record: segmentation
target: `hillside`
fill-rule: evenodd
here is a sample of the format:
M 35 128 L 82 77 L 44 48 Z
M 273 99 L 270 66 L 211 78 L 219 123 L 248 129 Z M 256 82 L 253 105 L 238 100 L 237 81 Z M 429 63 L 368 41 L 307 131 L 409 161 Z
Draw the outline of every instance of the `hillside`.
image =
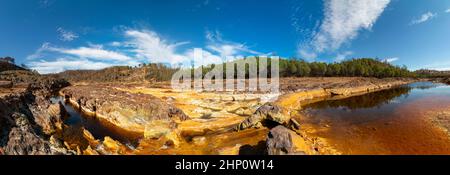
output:
M 0 72 L 14 70 L 25 70 L 25 69 L 16 65 L 12 63 L 0 60 Z
M 379 78 L 392 77 L 415 77 L 415 73 L 408 71 L 406 67 L 395 66 L 379 60 L 368 58 L 360 58 L 337 63 L 308 62 L 298 59 L 280 59 L 280 76 L 283 77 L 375 77 Z M 163 64 L 152 64 L 143 64 L 137 67 L 123 66 L 119 66 L 111 67 L 99 70 L 70 70 L 55 74 L 50 75 L 65 79 L 72 82 L 140 82 L 145 81 L 149 82 L 170 81 L 172 76 L 178 69 L 172 68 Z M 216 66 L 226 66 L 223 64 L 218 65 L 211 65 L 203 67 L 204 69 L 203 73 L 205 74 Z M 233 62 L 237 63 L 243 61 L 245 59 L 240 59 Z M 246 66 L 246 77 L 248 77 L 248 66 Z M 224 69 L 224 77 L 227 71 Z M 268 66 L 270 68 L 270 60 Z
M 27 83 L 35 82 L 40 76 L 37 72 L 28 70 L 19 66 L 15 65 L 13 61 L 15 59 L 8 57 L 4 57 L 6 58 L 0 58 L 0 81 L 5 81 L 10 82 L 14 84 Z
M 416 71 L 415 72 L 415 73 L 423 77 L 440 78 L 446 78 L 450 77 L 450 71 L 443 71 L 431 70 L 425 69 L 421 69 Z
M 168 67 L 162 64 L 144 64 L 137 67 L 123 66 L 116 66 L 103 69 L 99 70 L 70 70 L 55 74 L 48 75 L 50 76 L 56 76 L 60 78 L 63 78 L 69 81 L 74 82 L 124 82 L 157 81 L 169 81 L 176 70 Z

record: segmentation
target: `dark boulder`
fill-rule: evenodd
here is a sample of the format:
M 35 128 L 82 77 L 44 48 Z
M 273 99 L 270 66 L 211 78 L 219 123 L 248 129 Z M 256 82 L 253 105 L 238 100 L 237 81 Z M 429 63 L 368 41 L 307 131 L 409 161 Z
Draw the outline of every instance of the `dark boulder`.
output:
M 283 126 L 279 125 L 270 130 L 266 143 L 266 150 L 269 155 L 295 155 L 316 154 L 313 148 L 307 144 L 305 140 L 300 136 L 291 130 Z

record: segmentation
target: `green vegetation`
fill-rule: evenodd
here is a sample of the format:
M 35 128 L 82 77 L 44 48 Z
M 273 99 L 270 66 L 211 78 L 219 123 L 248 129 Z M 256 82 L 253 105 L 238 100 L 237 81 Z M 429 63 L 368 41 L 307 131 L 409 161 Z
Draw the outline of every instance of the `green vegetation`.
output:
M 352 77 L 356 76 L 365 77 L 376 77 L 380 78 L 389 77 L 412 77 L 416 75 L 409 71 L 405 66 L 401 67 L 392 65 L 386 62 L 374 59 L 368 58 L 362 58 L 360 59 L 354 59 L 337 63 L 310 62 L 306 62 L 302 60 L 298 60 L 294 59 L 286 60 L 284 59 L 280 60 L 280 64 L 281 76 L 286 77 L 290 77 L 294 76 L 301 77 L 306 77 L 310 76 L 317 77 L 325 76 L 332 77 Z
M 424 69 L 423 69 L 415 71 L 415 72 L 417 75 L 417 76 L 425 78 L 449 78 L 450 76 L 450 71 L 440 71 Z
M 163 64 L 142 64 L 136 67 L 126 66 L 116 66 L 103 69 L 99 70 L 70 70 L 66 71 L 56 74 L 50 76 L 57 76 L 65 79 L 69 81 L 75 81 L 73 82 L 84 81 L 91 82 L 95 81 L 102 82 L 128 82 L 151 81 L 167 81 L 171 80 L 172 75 L 179 69 L 174 69 L 167 66 Z
M 405 66 L 402 67 L 394 66 L 386 62 L 383 62 L 379 60 L 367 58 L 360 59 L 355 59 L 337 63 L 309 62 L 296 59 L 280 59 L 280 77 L 287 77 L 353 77 L 357 76 L 366 77 L 376 77 L 380 78 L 389 77 L 416 77 L 415 73 L 408 71 Z M 162 64 L 155 64 L 142 64 L 136 67 L 124 66 L 118 66 L 107 68 L 100 70 L 72 70 L 60 73 L 54 74 L 70 81 L 94 81 L 105 82 L 122 81 L 129 82 L 148 81 L 152 82 L 157 81 L 170 81 L 174 73 L 179 70 Z M 217 66 L 223 66 L 223 76 L 226 77 L 226 65 L 222 64 L 214 65 L 203 66 L 202 74 L 205 75 Z M 245 78 L 249 77 L 249 67 L 248 63 L 245 67 Z M 247 58 L 234 61 L 234 63 L 245 62 Z M 238 67 L 235 66 L 234 76 L 236 79 Z M 270 70 L 271 64 L 270 58 L 267 66 L 267 70 Z M 259 62 L 257 61 L 257 67 L 259 67 Z M 270 76 L 270 71 L 268 71 L 268 76 Z M 260 60 L 257 56 L 256 60 Z M 191 69 L 191 73 L 195 72 Z
M 405 66 L 401 67 L 392 65 L 390 63 L 381 61 L 376 59 L 368 58 L 353 59 L 347 61 L 331 63 L 317 62 L 307 62 L 303 60 L 293 58 L 291 59 L 280 59 L 279 66 L 280 64 L 280 76 L 283 77 L 357 77 L 376 77 L 380 78 L 393 77 L 414 77 L 417 75 L 415 73 L 408 70 Z M 217 65 L 206 66 L 207 71 L 203 71 L 204 73 L 207 72 Z M 245 68 L 247 78 L 249 75 L 249 67 L 248 64 Z M 226 72 L 225 65 L 221 65 L 225 68 L 223 73 L 225 78 Z M 270 58 L 269 63 L 266 70 L 270 70 Z M 245 60 L 239 60 L 233 62 L 237 63 L 241 61 L 246 61 Z M 257 61 L 260 58 L 256 57 Z M 237 77 L 236 73 L 234 77 Z M 259 67 L 259 64 L 256 65 Z M 237 69 L 235 66 L 235 70 Z
M 381 61 L 376 59 L 368 58 L 353 59 L 347 61 L 331 63 L 317 62 L 309 62 L 299 59 L 292 58 L 290 59 L 280 59 L 280 77 L 325 77 L 376 77 L 380 78 L 391 77 L 424 77 L 427 75 L 422 72 L 411 72 L 405 66 L 401 67 L 392 65 L 390 63 Z M 49 75 L 59 77 L 71 81 L 92 81 L 107 82 L 122 81 L 129 82 L 148 81 L 152 82 L 157 81 L 170 81 L 173 74 L 179 70 L 163 64 L 143 64 L 134 67 L 128 66 L 118 66 L 107 68 L 100 70 L 71 70 L 56 74 Z M 21 67 L 14 64 L 14 58 L 8 57 L 0 58 L 0 72 L 11 70 L 20 70 L 27 71 L 25 64 Z M 226 64 L 215 65 L 203 66 L 203 76 L 217 66 L 223 66 L 223 76 L 226 77 Z M 245 68 L 234 67 L 235 72 L 234 77 L 237 77 L 237 69 L 245 69 L 245 77 L 248 78 L 250 66 L 246 63 Z M 256 59 L 257 67 L 259 67 L 259 57 L 249 57 L 247 58 L 235 60 L 233 63 L 246 62 L 251 58 Z M 272 60 L 269 59 L 266 70 L 270 70 Z M 11 77 L 8 72 L 2 77 Z M 24 78 L 17 77 L 13 78 L 18 80 Z M 258 70 L 252 70 L 259 74 Z M 32 74 L 38 74 L 34 70 Z M 270 78 L 270 71 L 267 71 Z

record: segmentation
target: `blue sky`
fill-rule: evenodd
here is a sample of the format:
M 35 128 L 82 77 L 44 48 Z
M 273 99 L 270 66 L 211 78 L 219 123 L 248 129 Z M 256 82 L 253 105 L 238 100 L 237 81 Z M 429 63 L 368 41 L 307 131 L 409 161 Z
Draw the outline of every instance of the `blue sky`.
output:
M 374 57 L 387 60 L 396 65 L 405 65 L 414 70 L 419 68 L 450 69 L 450 1 L 446 0 L 288 0 L 243 0 L 239 1 L 229 0 L 130 0 L 126 1 L 112 0 L 1 0 L 0 5 L 0 56 L 14 56 L 19 64 L 23 63 L 42 73 L 58 72 L 70 69 L 98 69 L 115 65 L 136 65 L 143 62 L 161 62 L 173 64 L 184 61 L 192 56 L 194 48 L 202 48 L 206 62 L 216 62 L 224 56 L 273 55 L 302 58 L 311 61 L 322 61 L 331 62 L 360 57 Z

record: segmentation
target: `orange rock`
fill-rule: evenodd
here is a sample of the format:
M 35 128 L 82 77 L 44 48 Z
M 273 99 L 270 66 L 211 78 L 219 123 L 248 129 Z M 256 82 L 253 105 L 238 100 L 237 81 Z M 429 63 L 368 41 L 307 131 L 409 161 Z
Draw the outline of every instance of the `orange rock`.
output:
M 88 139 L 89 144 L 95 146 L 101 143 L 100 142 L 100 141 L 95 139 L 95 137 L 87 130 L 83 128 L 82 127 L 83 132 L 83 136 L 87 141 Z
M 107 136 L 104 139 L 104 141 L 102 143 L 105 149 L 103 151 L 104 154 L 124 154 L 127 149 L 124 145 L 117 141 Z
M 90 145 L 83 151 L 83 155 L 100 155 L 96 150 L 92 149 Z
M 240 147 L 242 146 L 239 144 L 234 145 L 236 146 L 231 147 L 227 147 L 219 149 L 218 152 L 219 155 L 239 155 Z

